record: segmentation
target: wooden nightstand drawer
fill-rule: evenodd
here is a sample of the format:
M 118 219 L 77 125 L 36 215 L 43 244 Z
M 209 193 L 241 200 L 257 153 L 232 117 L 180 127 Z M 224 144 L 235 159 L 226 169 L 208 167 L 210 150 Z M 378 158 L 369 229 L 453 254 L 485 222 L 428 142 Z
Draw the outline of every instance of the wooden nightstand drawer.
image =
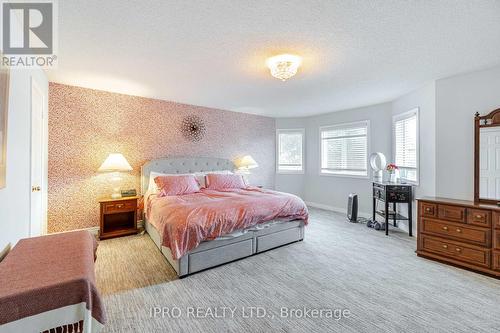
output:
M 438 210 L 438 218 L 456 222 L 458 222 L 465 223 L 466 211 L 467 210 L 463 207 L 446 205 L 439 205 Z
M 103 209 L 105 214 L 112 213 L 124 212 L 133 211 L 137 209 L 137 205 L 136 200 L 132 201 L 127 201 L 115 202 L 107 203 L 103 204 Z
M 468 209 L 467 212 L 467 223 L 469 224 L 481 226 L 486 227 L 490 227 L 491 225 L 491 212 L 486 210 L 476 209 Z

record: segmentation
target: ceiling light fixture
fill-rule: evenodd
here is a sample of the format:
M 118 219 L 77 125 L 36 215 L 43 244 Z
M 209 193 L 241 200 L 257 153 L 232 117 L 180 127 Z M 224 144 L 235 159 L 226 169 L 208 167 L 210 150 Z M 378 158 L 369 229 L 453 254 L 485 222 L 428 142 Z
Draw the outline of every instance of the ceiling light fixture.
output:
M 298 56 L 289 54 L 282 54 L 271 57 L 266 60 L 266 64 L 269 68 L 272 76 L 283 81 L 285 81 L 294 76 L 297 72 L 298 67 L 301 66 L 302 58 Z

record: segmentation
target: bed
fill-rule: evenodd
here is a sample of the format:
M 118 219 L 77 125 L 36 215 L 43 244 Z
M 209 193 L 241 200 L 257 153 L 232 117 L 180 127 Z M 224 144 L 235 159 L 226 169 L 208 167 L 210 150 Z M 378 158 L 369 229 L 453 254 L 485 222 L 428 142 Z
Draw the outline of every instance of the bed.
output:
M 191 274 L 226 263 L 263 252 L 284 245 L 304 240 L 304 229 L 308 219 L 302 214 L 301 218 L 293 217 L 261 221 L 249 227 L 231 232 L 215 239 L 202 242 L 179 257 L 178 253 L 171 250 L 165 243 L 158 226 L 144 218 L 145 228 L 150 237 L 180 277 L 184 277 Z M 151 172 L 158 172 L 168 174 L 190 174 L 198 172 L 225 171 L 234 171 L 234 164 L 227 159 L 211 158 L 166 158 L 149 161 L 141 167 L 141 194 L 146 194 L 149 183 L 149 176 Z M 148 198 L 145 197 L 145 206 L 147 203 Z M 280 192 L 268 191 L 275 193 Z

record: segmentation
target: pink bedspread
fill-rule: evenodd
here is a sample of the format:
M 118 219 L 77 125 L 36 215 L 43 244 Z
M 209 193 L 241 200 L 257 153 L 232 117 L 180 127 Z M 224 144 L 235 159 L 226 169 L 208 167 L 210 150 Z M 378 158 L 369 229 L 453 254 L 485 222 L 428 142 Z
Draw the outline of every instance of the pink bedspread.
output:
M 303 220 L 307 225 L 308 219 L 308 211 L 304 202 L 297 196 L 285 193 L 252 187 L 247 189 L 236 189 L 221 191 L 202 189 L 200 193 L 175 196 L 158 197 L 154 194 L 146 198 L 145 211 L 147 219 L 159 232 L 162 239 L 162 245 L 170 248 L 174 259 L 178 259 L 199 245 L 202 241 L 214 239 L 237 230 L 248 228 L 261 223 L 276 219 L 291 220 Z

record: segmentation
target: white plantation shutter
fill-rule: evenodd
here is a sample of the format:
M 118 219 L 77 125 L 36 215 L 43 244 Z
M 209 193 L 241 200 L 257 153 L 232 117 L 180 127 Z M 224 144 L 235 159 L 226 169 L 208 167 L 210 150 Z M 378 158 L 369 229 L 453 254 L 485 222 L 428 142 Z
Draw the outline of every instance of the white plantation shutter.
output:
M 320 128 L 321 140 L 321 173 L 326 174 L 351 175 L 358 176 L 367 176 L 368 133 L 368 121 L 364 122 L 326 127 Z
M 277 150 L 278 160 L 277 171 L 284 173 L 300 173 L 304 171 L 303 152 L 304 129 L 298 129 L 296 130 L 277 130 Z
M 401 178 L 408 181 L 414 182 L 418 181 L 418 110 L 413 110 L 409 112 L 395 117 L 394 116 L 393 125 L 394 149 L 394 155 L 395 163 L 400 169 Z

